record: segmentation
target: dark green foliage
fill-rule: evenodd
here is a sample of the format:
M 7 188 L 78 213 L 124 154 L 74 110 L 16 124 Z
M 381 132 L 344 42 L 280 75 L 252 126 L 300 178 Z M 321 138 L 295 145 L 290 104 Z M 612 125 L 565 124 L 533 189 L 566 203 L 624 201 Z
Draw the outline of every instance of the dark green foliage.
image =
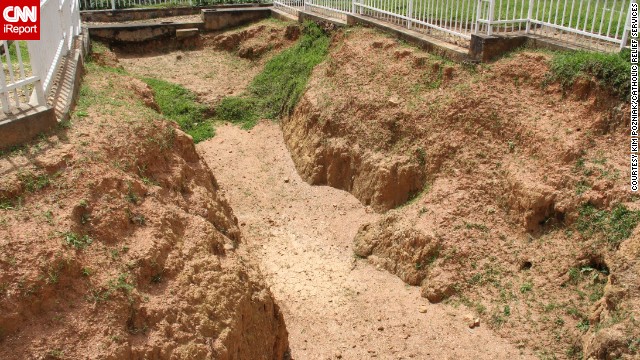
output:
M 551 61 L 550 72 L 550 81 L 559 81 L 564 88 L 571 87 L 577 77 L 582 76 L 594 77 L 605 87 L 622 99 L 627 99 L 629 96 L 630 82 L 630 59 L 628 51 L 624 51 L 620 53 L 600 53 L 581 51 L 576 52 L 566 52 L 556 54 Z
M 225 98 L 216 109 L 216 117 L 221 120 L 239 124 L 244 128 L 252 128 L 260 118 L 275 119 L 281 116 L 290 114 L 300 98 L 306 86 L 307 82 L 314 67 L 323 61 L 327 54 L 330 40 L 326 33 L 314 23 L 305 23 L 303 31 L 303 35 L 297 44 L 277 55 L 268 62 L 262 72 L 252 81 L 247 93 L 242 96 Z
M 154 97 L 162 113 L 165 117 L 178 123 L 181 129 L 193 137 L 195 143 L 208 139 L 214 136 L 214 130 L 209 119 L 207 119 L 208 107 L 197 102 L 195 94 L 180 85 L 175 84 L 162 80 L 150 78 L 144 78 L 143 81 L 149 85 L 154 91 Z

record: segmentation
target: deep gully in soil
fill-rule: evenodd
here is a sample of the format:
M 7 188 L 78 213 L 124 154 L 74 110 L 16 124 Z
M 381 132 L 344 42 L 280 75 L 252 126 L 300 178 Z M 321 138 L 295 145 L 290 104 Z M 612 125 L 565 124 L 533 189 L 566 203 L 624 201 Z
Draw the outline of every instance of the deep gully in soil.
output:
M 349 193 L 326 186 L 310 186 L 299 177 L 285 145 L 279 125 L 264 120 L 250 132 L 231 125 L 219 126 L 215 137 L 197 145 L 198 150 L 215 173 L 240 222 L 247 253 L 256 258 L 276 299 L 282 308 L 289 333 L 292 355 L 296 359 L 325 359 L 330 358 L 363 359 L 367 358 L 398 359 L 460 358 L 491 359 L 528 358 L 521 351 L 494 334 L 485 326 L 470 330 L 462 319 L 464 315 L 462 311 L 443 304 L 433 305 L 420 296 L 419 288 L 407 286 L 395 276 L 353 256 L 352 241 L 359 226 L 380 216 L 369 211 Z
M 279 125 L 269 121 L 263 121 L 248 132 L 230 124 L 217 126 L 215 137 L 199 143 L 196 148 L 214 172 L 241 225 L 244 253 L 258 264 L 284 314 L 289 336 L 292 358 L 297 359 L 322 359 L 333 358 L 356 359 L 376 358 L 387 359 L 452 359 L 456 358 L 495 359 L 526 358 L 530 356 L 498 336 L 485 326 L 469 330 L 463 310 L 442 304 L 431 304 L 420 296 L 420 288 L 407 286 L 396 276 L 355 257 L 352 248 L 352 241 L 360 225 L 373 221 L 379 216 L 366 208 L 349 193 L 326 186 L 311 186 L 304 182 L 297 173 L 284 141 Z M 126 70 L 138 76 L 152 76 L 179 83 L 197 93 L 198 98 L 212 105 L 224 95 L 240 93 L 259 69 L 235 62 L 232 70 L 239 74 L 198 80 L 194 77 L 204 69 L 220 75 L 230 62 L 229 55 L 205 49 L 191 53 L 179 52 L 153 57 L 120 59 Z M 231 84 L 221 82 L 226 76 L 233 80 Z M 182 66 L 176 66 L 179 58 Z

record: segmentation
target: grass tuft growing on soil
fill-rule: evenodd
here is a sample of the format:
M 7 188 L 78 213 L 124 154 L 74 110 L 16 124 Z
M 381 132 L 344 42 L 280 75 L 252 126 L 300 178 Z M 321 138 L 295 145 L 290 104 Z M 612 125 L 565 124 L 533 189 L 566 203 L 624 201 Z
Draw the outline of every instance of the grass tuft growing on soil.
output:
M 594 77 L 606 88 L 622 99 L 627 99 L 629 96 L 630 80 L 630 62 L 628 52 L 624 51 L 620 53 L 597 53 L 591 52 L 580 51 L 574 52 L 558 53 L 552 58 L 550 66 L 550 80 L 560 82 L 564 89 L 573 85 L 574 81 L 579 77 Z
M 178 123 L 181 129 L 193 137 L 194 144 L 213 137 L 215 133 L 208 115 L 208 107 L 197 102 L 196 95 L 182 86 L 162 80 L 150 78 L 141 79 L 150 86 L 154 92 L 154 97 L 162 113 L 165 117 Z
M 267 63 L 264 70 L 252 81 L 247 93 L 241 96 L 226 97 L 216 108 L 216 118 L 223 121 L 228 121 L 240 125 L 246 129 L 251 129 L 261 118 L 274 119 L 292 112 L 303 92 L 314 67 L 323 61 L 327 55 L 330 41 L 329 37 L 316 23 L 305 23 L 300 41 L 293 47 L 284 51 L 273 58 Z
M 630 210 L 623 205 L 619 204 L 609 211 L 596 209 L 592 204 L 584 204 L 579 211 L 579 217 L 577 223 L 577 229 L 585 236 L 591 237 L 596 236 L 605 241 L 612 247 L 617 248 L 621 242 L 630 236 L 640 220 L 640 211 L 636 211 Z

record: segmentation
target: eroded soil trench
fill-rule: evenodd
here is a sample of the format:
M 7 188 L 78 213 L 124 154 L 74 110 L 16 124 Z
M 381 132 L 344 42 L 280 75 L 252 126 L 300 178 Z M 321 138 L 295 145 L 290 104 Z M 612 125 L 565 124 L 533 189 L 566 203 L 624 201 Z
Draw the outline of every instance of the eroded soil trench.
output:
M 216 174 L 238 218 L 250 254 L 258 259 L 260 267 L 285 315 L 293 358 L 299 359 L 322 359 L 333 358 L 360 359 L 377 357 L 385 359 L 472 358 L 488 359 L 525 357 L 514 346 L 499 338 L 485 326 L 470 330 L 463 320 L 464 311 L 444 305 L 433 305 L 420 296 L 420 288 L 407 286 L 397 277 L 353 256 L 352 241 L 360 225 L 377 217 L 349 193 L 326 186 L 310 186 L 299 177 L 283 140 L 279 125 L 264 121 L 249 132 L 230 125 L 218 127 L 216 137 L 196 146 Z
M 629 109 L 602 83 L 584 78 L 568 88 L 552 78 L 553 54 L 523 51 L 484 67 L 467 68 L 411 47 L 371 29 L 357 28 L 332 32 L 330 38 L 300 32 L 296 25 L 269 20 L 217 35 L 205 35 L 198 50 L 139 55 L 119 54 L 120 64 L 133 77 L 152 77 L 181 85 L 195 93 L 198 101 L 215 109 L 215 137 L 197 144 L 198 151 L 217 176 L 239 221 L 242 237 L 239 253 L 259 267 L 285 317 L 294 359 L 338 358 L 526 358 L 532 353 L 541 358 L 623 358 L 636 355 L 640 339 L 633 313 L 637 310 L 638 233 L 634 230 L 640 219 L 637 198 L 628 195 L 619 183 L 627 170 L 621 156 L 625 122 Z M 297 50 L 316 49 L 329 48 L 301 82 L 298 105 L 282 104 L 283 78 L 292 78 L 318 54 Z
M 322 359 L 337 358 L 354 359 L 377 358 L 387 359 L 470 358 L 489 359 L 526 358 L 525 350 L 519 349 L 498 336 L 485 326 L 469 329 L 464 310 L 441 304 L 431 304 L 421 296 L 419 287 L 409 287 L 397 277 L 355 256 L 352 247 L 354 236 L 362 224 L 375 221 L 381 216 L 365 206 L 349 193 L 326 186 L 311 186 L 300 178 L 285 144 L 279 124 L 264 120 L 249 132 L 232 125 L 218 125 L 214 138 L 197 144 L 197 149 L 214 172 L 239 221 L 243 238 L 244 254 L 257 263 L 283 312 L 288 330 L 292 357 L 296 359 Z M 180 84 L 197 93 L 200 100 L 212 106 L 224 96 L 241 93 L 269 56 L 251 60 L 205 46 L 202 50 L 173 52 L 143 57 L 120 55 L 120 62 L 127 72 L 139 76 L 151 76 Z M 264 34 L 276 33 L 281 24 L 266 22 L 266 27 L 256 33 L 252 42 L 273 41 L 262 38 Z M 289 45 L 276 41 L 276 49 Z M 264 25 L 257 24 L 248 29 L 258 29 Z

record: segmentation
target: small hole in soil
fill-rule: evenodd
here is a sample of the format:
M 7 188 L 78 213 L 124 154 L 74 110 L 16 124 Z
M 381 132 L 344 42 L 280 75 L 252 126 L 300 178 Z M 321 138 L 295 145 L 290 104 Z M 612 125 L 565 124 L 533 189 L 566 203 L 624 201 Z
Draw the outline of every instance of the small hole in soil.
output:
M 577 128 L 576 130 L 577 132 L 581 131 L 581 128 Z
M 532 262 L 528 261 L 524 261 L 520 266 L 520 270 L 523 271 L 530 270 L 532 266 Z
M 607 275 L 609 274 L 609 269 L 602 256 L 598 255 L 599 256 L 594 256 L 590 258 L 588 263 L 587 266 Z
M 565 215 L 563 212 L 555 211 L 548 216 L 542 220 L 538 222 L 538 224 L 542 230 L 547 229 L 563 224 L 565 219 Z

